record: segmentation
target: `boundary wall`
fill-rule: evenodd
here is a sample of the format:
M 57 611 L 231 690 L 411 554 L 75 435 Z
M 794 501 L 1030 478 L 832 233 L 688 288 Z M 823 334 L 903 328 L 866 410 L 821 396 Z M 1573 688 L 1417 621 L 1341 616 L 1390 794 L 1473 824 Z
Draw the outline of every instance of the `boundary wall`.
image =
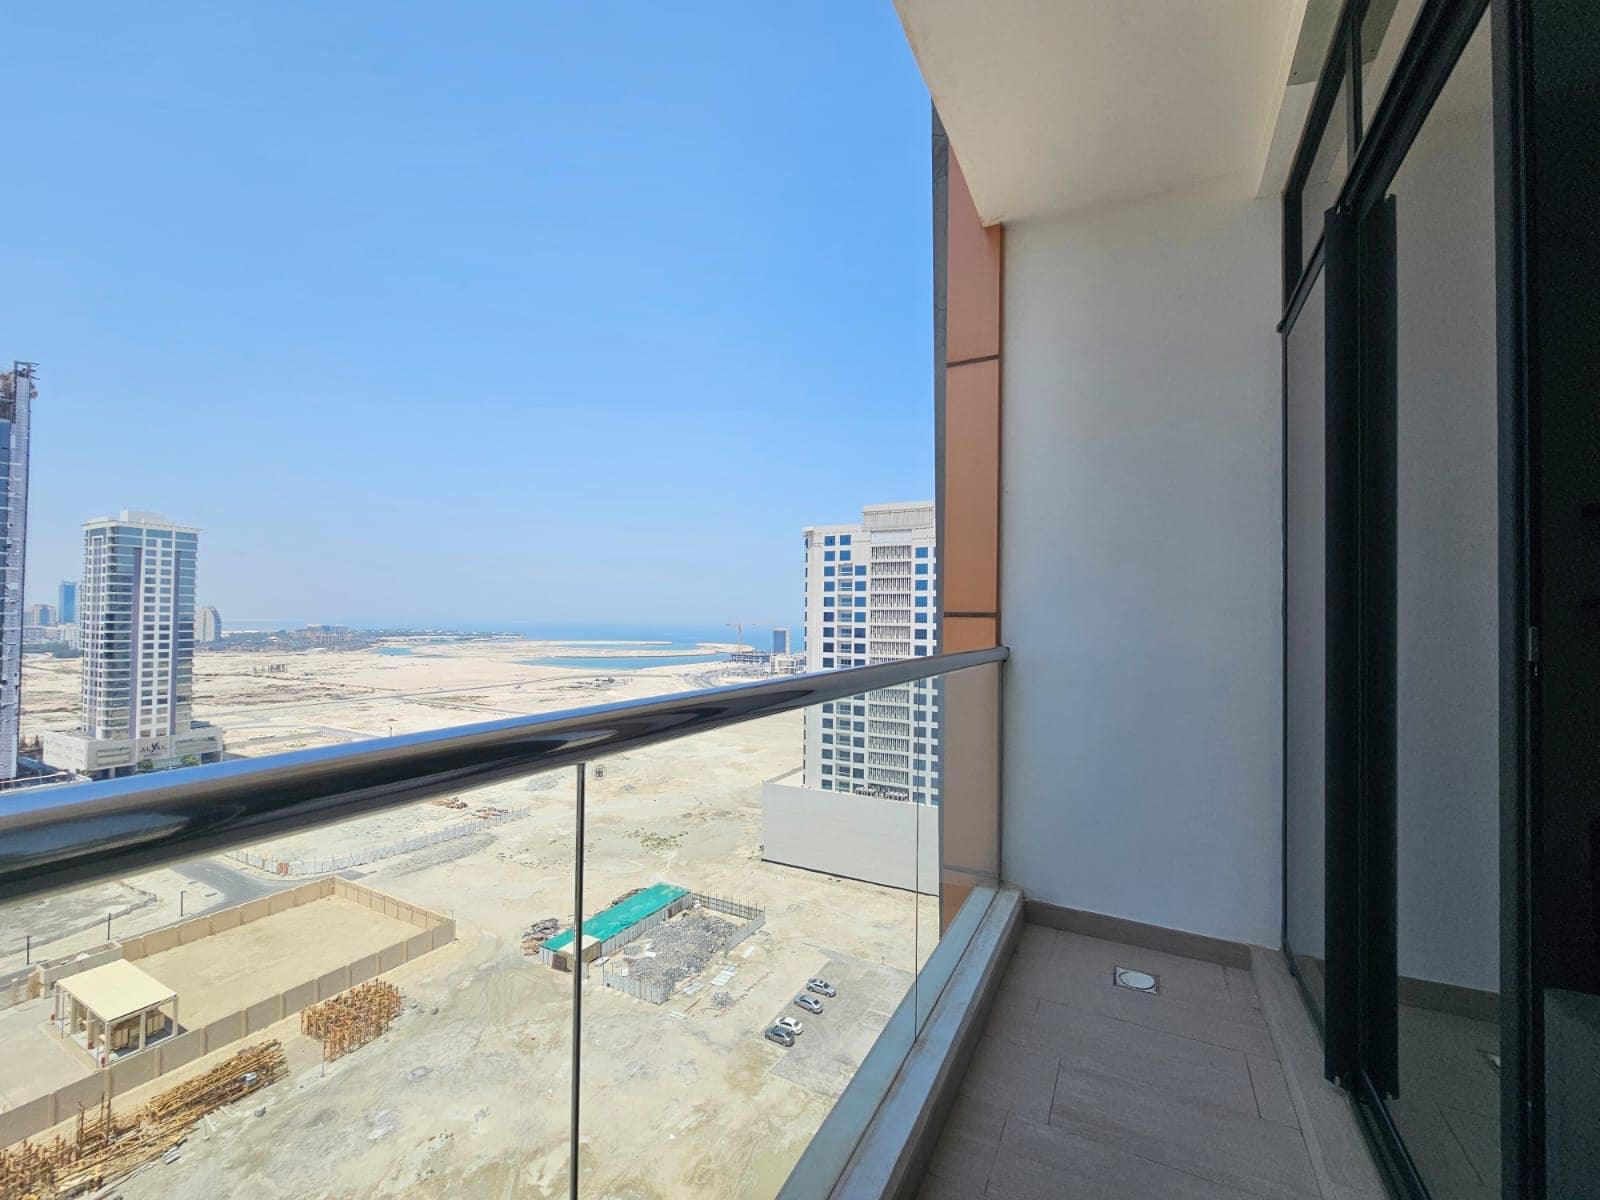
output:
M 244 865 L 282 877 L 294 877 L 327 874 L 379 861 L 471 835 L 485 829 L 528 816 L 532 806 L 523 806 L 488 817 L 477 817 L 443 827 L 430 833 L 382 844 L 345 855 L 322 858 L 287 860 L 274 855 L 265 855 L 243 850 L 229 852 L 224 856 Z
M 81 1108 L 91 1108 L 215 1051 L 257 1033 L 310 1005 L 327 999 L 455 940 L 455 922 L 448 917 L 341 878 L 326 878 L 123 941 L 120 948 L 127 959 L 136 960 L 301 905 L 332 897 L 345 899 L 416 927 L 417 932 L 313 979 L 307 979 L 197 1028 L 188 1029 L 49 1093 L 0 1112 L 0 1147 L 8 1146 L 76 1116 Z

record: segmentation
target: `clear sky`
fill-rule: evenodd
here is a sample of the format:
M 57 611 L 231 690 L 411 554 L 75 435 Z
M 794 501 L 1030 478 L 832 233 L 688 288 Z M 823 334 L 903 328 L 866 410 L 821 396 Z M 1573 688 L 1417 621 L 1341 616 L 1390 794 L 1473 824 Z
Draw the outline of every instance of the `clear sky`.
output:
M 392 623 L 618 622 L 799 624 L 804 524 L 851 519 L 865 503 L 932 496 L 929 103 L 889 1 L 678 3 L 206 3 L 9 4 L 0 20 L 7 53 L 0 358 L 38 361 L 27 593 L 53 601 L 55 581 L 79 574 L 82 520 L 123 507 L 153 509 L 202 528 L 199 598 L 232 617 Z

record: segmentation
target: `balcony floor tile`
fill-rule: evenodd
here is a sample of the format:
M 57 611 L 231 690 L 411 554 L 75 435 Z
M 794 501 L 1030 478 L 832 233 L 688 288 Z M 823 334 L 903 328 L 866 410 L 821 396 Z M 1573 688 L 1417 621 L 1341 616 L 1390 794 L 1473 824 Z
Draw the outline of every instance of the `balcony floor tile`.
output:
M 1301 1129 L 1297 1104 L 1253 972 L 1028 924 L 1019 939 L 919 1196 L 926 1200 L 960 1196 L 1012 1200 L 1059 1197 L 1065 1200 L 1238 1200 L 1245 1197 L 1309 1200 L 1352 1192 L 1328 1179 Z M 1151 996 L 1112 986 L 1112 970 L 1119 965 L 1159 975 L 1161 992 Z

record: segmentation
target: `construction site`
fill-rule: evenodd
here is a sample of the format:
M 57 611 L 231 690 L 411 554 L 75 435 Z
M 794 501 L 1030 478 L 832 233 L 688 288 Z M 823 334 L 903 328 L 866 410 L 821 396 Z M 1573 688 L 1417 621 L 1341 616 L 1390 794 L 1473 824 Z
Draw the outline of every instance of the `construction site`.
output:
M 587 976 L 598 967 L 603 984 L 654 1004 L 664 1004 L 678 989 L 690 996 L 703 985 L 698 978 L 710 964 L 765 926 L 765 914 L 760 908 L 662 883 L 626 891 L 608 907 L 583 921 L 583 936 L 575 951 L 573 929 L 569 927 L 539 942 L 536 932 L 559 924 L 549 918 L 524 933 L 523 953 L 537 953 L 542 962 L 564 972 L 580 970 Z
M 453 925 L 447 918 L 341 879 L 328 878 L 149 933 L 104 945 L 63 962 L 41 963 L 29 978 L 30 999 L 0 1011 L 0 1050 L 8 1061 L 0 1123 L 0 1147 L 43 1131 L 90 1105 L 101 1104 L 217 1051 L 453 940 Z
M 115 904 L 115 956 L 141 970 L 172 1003 L 157 1009 L 180 1030 L 129 1052 L 127 1034 L 104 1069 L 52 1024 L 53 978 L 0 1016 L 0 1073 L 0 1146 L 72 1138 L 81 1111 L 87 1131 L 107 1099 L 116 1120 L 261 1040 L 280 1043 L 286 1072 L 248 1098 L 205 1113 L 180 1140 L 115 1184 L 123 1200 L 212 1200 L 258 1178 L 269 1195 L 565 1195 L 567 1177 L 572 977 L 555 959 L 572 960 L 575 775 L 568 769 L 461 793 L 454 807 L 428 802 L 258 848 L 262 867 L 231 857 L 177 865 L 74 902 L 58 896 L 28 914 L 28 927 L 55 930 L 47 962 L 84 975 L 108 945 L 96 909 Z M 795 768 L 802 717 L 786 714 L 596 762 L 588 774 L 582 967 L 585 1190 L 599 1196 L 740 1198 L 775 1193 L 938 939 L 933 899 L 761 861 L 760 783 Z M 476 645 L 441 652 L 440 680 L 415 719 L 481 720 L 511 695 L 513 666 L 489 655 L 527 652 Z M 214 904 L 243 889 L 266 889 L 250 912 L 272 911 L 231 929 L 216 908 L 185 936 L 179 889 Z M 309 863 L 397 842 L 402 849 L 325 878 L 282 873 L 277 863 Z M 621 674 L 625 693 L 688 687 L 693 667 Z M 426 840 L 427 830 L 495 809 L 525 813 L 443 841 Z M 823 1015 L 800 1014 L 790 1002 L 818 974 L 839 985 Z M 803 1015 L 808 1031 L 787 1051 L 761 1037 L 777 1014 Z M 317 720 L 354 728 L 375 697 L 349 710 L 326 704 Z M 305 707 L 262 707 L 261 721 L 303 728 Z M 536 686 L 546 707 L 575 703 L 555 677 Z M 312 1008 L 379 979 L 383 984 L 329 1009 Z M 374 672 L 421 665 L 401 657 L 371 660 Z M 124 1026 L 120 1003 L 99 1002 Z

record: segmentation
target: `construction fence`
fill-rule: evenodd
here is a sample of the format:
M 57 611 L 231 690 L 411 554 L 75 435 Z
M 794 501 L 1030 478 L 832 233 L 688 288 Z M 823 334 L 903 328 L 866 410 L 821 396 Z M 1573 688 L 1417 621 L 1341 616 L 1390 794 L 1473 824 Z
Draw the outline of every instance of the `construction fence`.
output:
M 579 957 L 585 965 L 593 958 L 609 956 L 653 927 L 693 906 L 695 901 L 692 893 L 681 892 L 673 899 L 599 941 L 579 947 Z M 570 969 L 573 956 L 570 941 L 566 950 L 551 951 L 546 945 L 540 947 L 540 958 L 543 963 L 565 970 Z M 584 919 L 583 926 L 589 929 L 595 928 L 597 919 L 603 919 L 605 913 Z M 605 912 L 610 912 L 619 906 L 614 905 Z
M 724 953 L 729 952 L 764 926 L 766 917 L 763 909 L 723 898 L 697 893 L 689 893 L 693 902 L 712 911 L 740 918 L 740 922 L 724 948 Z M 602 984 L 656 1005 L 664 1003 L 674 993 L 673 985 L 658 982 L 646 983 L 603 965 L 602 970 Z M 639 931 L 659 923 L 659 918 L 635 928 Z M 681 911 L 689 905 L 684 904 L 674 911 Z
M 725 949 L 730 951 L 765 925 L 765 914 L 763 909 L 731 900 L 700 893 L 692 893 L 696 902 L 712 911 L 740 918 L 743 923 L 738 926 Z
M 477 817 L 443 827 L 430 833 L 369 847 L 344 855 L 310 859 L 286 860 L 273 855 L 264 855 L 241 850 L 228 852 L 225 856 L 244 865 L 276 875 L 290 877 L 323 875 L 383 860 L 475 834 L 485 829 L 528 816 L 532 806 L 523 806 L 489 816 Z
M 312 1005 L 329 999 L 455 940 L 454 920 L 343 879 L 326 878 L 122 942 L 128 959 L 137 959 L 315 900 L 338 896 L 417 927 L 418 932 L 376 952 L 299 983 L 199 1027 L 183 1031 L 47 1094 L 0 1113 L 0 1147 L 8 1146 L 77 1115 L 80 1109 L 97 1105 L 262 1030 Z
M 672 986 L 664 983 L 645 983 L 614 971 L 606 967 L 602 969 L 602 981 L 604 986 L 615 989 L 653 1004 L 662 1004 L 669 998 L 673 990 Z

